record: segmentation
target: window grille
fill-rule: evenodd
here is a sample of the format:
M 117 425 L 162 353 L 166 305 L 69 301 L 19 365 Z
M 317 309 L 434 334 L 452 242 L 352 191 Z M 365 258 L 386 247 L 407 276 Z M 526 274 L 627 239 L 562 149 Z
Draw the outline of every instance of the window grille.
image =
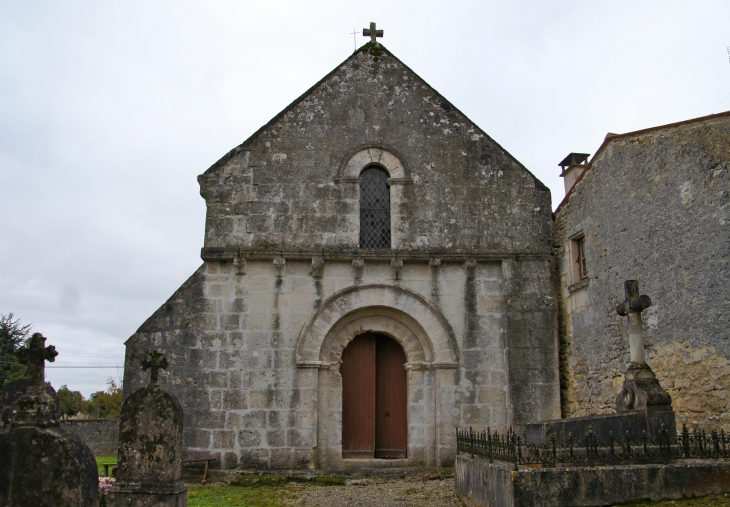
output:
M 361 174 L 360 207 L 360 239 L 359 244 L 360 248 L 389 249 L 391 245 L 390 204 L 389 188 L 387 183 L 388 175 L 385 171 L 377 167 L 368 167 Z

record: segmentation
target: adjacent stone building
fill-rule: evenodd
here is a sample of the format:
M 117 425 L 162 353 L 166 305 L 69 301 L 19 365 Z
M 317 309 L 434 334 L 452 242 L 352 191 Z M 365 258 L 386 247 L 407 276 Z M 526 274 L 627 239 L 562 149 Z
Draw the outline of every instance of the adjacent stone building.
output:
M 616 394 L 620 391 L 629 356 L 626 320 L 616 315 L 615 306 L 624 299 L 623 282 L 628 279 L 639 280 L 643 292 L 652 298 L 652 306 L 644 312 L 644 320 L 648 362 L 665 389 L 670 393 L 679 424 L 709 428 L 728 427 L 730 416 L 730 231 L 730 112 L 619 135 L 609 134 L 588 165 L 586 154 L 572 154 L 562 162 L 568 194 L 555 212 L 555 252 L 558 269 L 561 344 L 560 349 L 562 408 L 563 417 L 612 412 Z
M 338 467 L 393 465 L 449 465 L 454 461 L 456 425 L 500 428 L 560 416 L 557 320 L 552 272 L 553 223 L 549 190 L 498 144 L 380 44 L 368 43 L 198 178 L 208 208 L 202 265 L 126 343 L 125 396 L 146 384 L 136 365 L 148 348 L 162 350 L 171 367 L 160 375 L 160 384 L 177 395 L 185 411 L 184 447 L 189 455 L 218 455 L 224 467 Z

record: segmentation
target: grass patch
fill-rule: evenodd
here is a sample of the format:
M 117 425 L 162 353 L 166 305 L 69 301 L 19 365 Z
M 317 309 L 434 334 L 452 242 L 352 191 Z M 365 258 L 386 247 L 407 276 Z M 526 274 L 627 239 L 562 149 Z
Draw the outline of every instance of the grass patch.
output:
M 102 456 L 97 456 L 95 457 L 98 469 L 99 477 L 103 477 L 104 470 L 102 465 L 105 463 L 117 463 L 117 455 L 104 455 Z M 111 469 L 110 472 L 111 474 Z
M 335 477 L 321 476 L 323 477 L 317 477 L 314 479 L 314 483 L 319 486 L 344 486 L 346 482 L 345 478 Z
M 188 507 L 284 507 L 283 501 L 294 497 L 293 493 L 285 488 L 267 485 L 263 486 L 248 486 L 244 487 L 217 483 L 204 485 L 196 484 L 186 484 L 188 491 Z

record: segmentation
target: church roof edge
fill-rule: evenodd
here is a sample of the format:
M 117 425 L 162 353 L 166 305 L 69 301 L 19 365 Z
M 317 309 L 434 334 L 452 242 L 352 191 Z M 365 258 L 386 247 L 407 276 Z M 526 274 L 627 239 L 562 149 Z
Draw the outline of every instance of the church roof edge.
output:
M 608 144 L 616 140 L 629 137 L 641 135 L 653 132 L 686 125 L 692 123 L 730 116 L 730 110 L 721 113 L 713 114 L 689 119 L 677 122 L 642 129 L 621 134 L 609 133 L 605 136 L 604 140 L 582 172 L 578 177 L 570 189 L 566 193 L 564 197 L 554 211 L 554 215 L 557 214 L 568 201 L 574 190 L 587 172 L 593 167 L 593 162 L 597 159 L 598 155 L 604 151 Z
M 239 145 L 232 149 L 206 170 L 205 173 L 211 172 L 222 166 L 232 157 L 239 152 L 248 144 L 258 137 L 264 131 L 283 117 L 301 102 L 317 88 L 326 81 L 344 65 L 358 54 L 374 44 L 369 42 L 359 48 L 333 69 L 273 117 Z M 396 57 L 381 44 L 378 44 L 380 49 L 384 50 L 387 54 L 397 59 Z

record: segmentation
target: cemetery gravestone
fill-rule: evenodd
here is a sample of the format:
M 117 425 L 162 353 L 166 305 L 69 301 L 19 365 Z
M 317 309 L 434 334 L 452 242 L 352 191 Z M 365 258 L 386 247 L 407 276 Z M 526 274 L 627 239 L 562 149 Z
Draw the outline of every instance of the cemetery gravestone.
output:
M 183 428 L 183 411 L 179 400 L 157 384 L 159 369 L 168 367 L 167 359 L 158 351 L 148 352 L 142 364 L 144 370 L 151 369 L 151 376 L 149 385 L 132 393 L 123 403 L 119 423 L 119 435 L 117 479 L 109 494 L 109 505 L 113 507 L 129 506 L 138 507 L 158 506 L 173 507 L 187 507 L 187 491 L 180 478 Z
M 9 428 L 0 434 L 0 505 L 7 507 L 62 507 L 96 507 L 98 503 L 98 475 L 96 463 L 92 453 L 80 438 L 61 429 L 59 423 L 58 399 L 52 387 L 44 382 L 44 365 L 46 360 L 53 361 L 58 354 L 53 346 L 45 346 L 45 337 L 36 332 L 28 342 L 28 346 L 19 351 L 20 362 L 27 366 L 27 385 L 17 380 L 11 390 L 5 391 L 2 397 L 12 401 L 15 405 L 9 416 Z

